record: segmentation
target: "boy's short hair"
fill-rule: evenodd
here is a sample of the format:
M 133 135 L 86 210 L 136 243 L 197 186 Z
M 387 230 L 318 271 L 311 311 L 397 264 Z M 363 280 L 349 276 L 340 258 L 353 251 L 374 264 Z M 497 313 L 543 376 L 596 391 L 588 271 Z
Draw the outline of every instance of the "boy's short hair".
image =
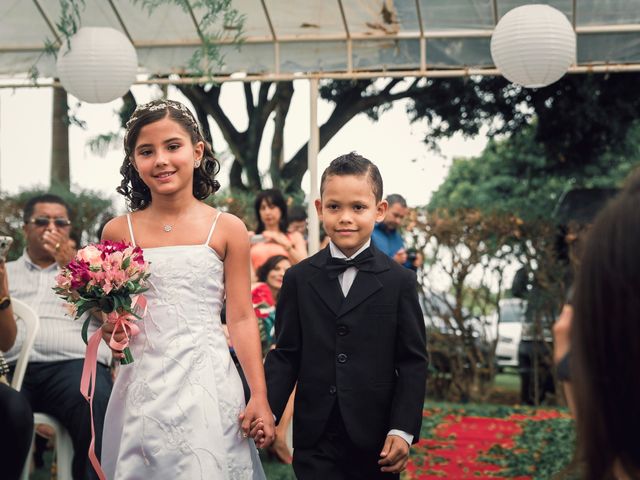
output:
M 382 200 L 383 190 L 383 183 L 381 175 L 376 165 L 366 158 L 354 152 L 349 153 L 335 158 L 324 171 L 321 178 L 320 193 L 322 198 L 325 183 L 330 176 L 344 176 L 348 175 L 363 176 L 367 176 L 377 203 Z

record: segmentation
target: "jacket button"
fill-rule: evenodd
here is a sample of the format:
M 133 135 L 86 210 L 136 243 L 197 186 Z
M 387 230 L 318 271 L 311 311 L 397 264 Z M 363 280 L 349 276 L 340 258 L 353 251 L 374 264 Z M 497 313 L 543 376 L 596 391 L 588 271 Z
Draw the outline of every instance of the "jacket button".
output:
M 337 387 L 333 385 L 332 384 L 329 388 L 329 392 L 331 395 L 335 395 L 337 392 Z
M 349 333 L 349 329 L 346 325 L 342 325 L 342 324 L 337 326 L 337 333 L 339 336 L 343 336 L 348 334 Z
M 337 360 L 340 363 L 346 363 L 347 359 L 347 355 L 343 353 L 339 354 L 338 353 Z

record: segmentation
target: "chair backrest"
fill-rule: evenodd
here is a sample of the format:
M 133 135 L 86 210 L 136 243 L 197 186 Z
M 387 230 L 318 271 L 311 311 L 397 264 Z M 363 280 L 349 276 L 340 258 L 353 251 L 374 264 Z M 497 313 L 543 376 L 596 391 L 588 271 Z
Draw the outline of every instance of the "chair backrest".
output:
M 40 324 L 39 316 L 34 310 L 25 303 L 12 297 L 11 302 L 12 308 L 15 316 L 22 319 L 25 329 L 24 341 L 17 361 L 11 384 L 14 389 L 20 390 L 23 381 L 30 355 Z

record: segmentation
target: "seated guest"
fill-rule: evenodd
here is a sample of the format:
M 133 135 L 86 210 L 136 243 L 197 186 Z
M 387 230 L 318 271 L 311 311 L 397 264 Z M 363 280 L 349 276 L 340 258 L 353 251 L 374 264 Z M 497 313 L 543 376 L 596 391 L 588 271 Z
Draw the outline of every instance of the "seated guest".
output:
M 285 255 L 293 265 L 307 257 L 307 249 L 305 240 L 299 232 L 287 232 L 288 225 L 287 208 L 284 198 L 278 190 L 271 189 L 258 192 L 254 204 L 254 208 L 257 221 L 257 227 L 255 231 L 250 233 L 252 245 L 250 251 L 251 264 L 254 272 L 269 258 L 275 255 Z
M 281 287 L 285 271 L 292 265 L 287 257 L 282 255 L 276 255 L 271 257 L 258 269 L 257 276 L 259 283 L 252 286 L 252 299 L 257 317 L 260 323 L 260 332 L 263 345 L 263 355 L 264 357 L 272 345 L 273 335 L 273 329 L 275 318 L 275 308 Z
M 0 421 L 3 446 L 0 450 L 0 470 L 2 477 L 11 480 L 17 480 L 20 476 L 30 448 L 33 431 L 33 414 L 29 403 L 25 397 L 9 386 L 6 375 L 10 371 L 1 352 L 0 354 Z M 15 341 L 17 329 L 10 302 L 5 264 L 4 259 L 0 259 L 0 350 L 5 351 L 11 348 Z
M 95 473 L 89 463 L 87 453 L 92 438 L 89 405 L 80 392 L 79 386 L 86 347 L 81 336 L 82 322 L 74 320 L 66 314 L 63 302 L 53 291 L 60 268 L 70 261 L 75 253 L 68 240 L 71 227 L 68 207 L 60 197 L 47 194 L 28 199 L 23 212 L 26 249 L 18 260 L 6 264 L 9 281 L 10 297 L 22 300 L 33 308 L 40 317 L 40 326 L 29 361 L 20 393 L 29 401 L 34 411 L 45 413 L 57 419 L 69 431 L 74 449 L 72 472 L 74 480 L 95 477 Z M 112 355 L 106 345 L 101 345 L 98 358 L 96 390 L 93 402 L 93 415 L 95 427 L 95 452 L 100 453 L 103 422 L 112 384 L 108 366 Z M 19 321 L 16 344 L 5 356 L 10 365 L 17 359 L 24 335 Z M 89 336 L 99 326 L 98 321 L 90 327 Z

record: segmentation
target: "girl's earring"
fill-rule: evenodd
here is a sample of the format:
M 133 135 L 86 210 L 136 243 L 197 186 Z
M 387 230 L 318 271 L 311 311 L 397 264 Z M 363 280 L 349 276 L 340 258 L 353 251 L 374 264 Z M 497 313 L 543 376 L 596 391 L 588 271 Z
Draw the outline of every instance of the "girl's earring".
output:
M 199 168 L 200 164 L 201 164 L 201 160 L 199 159 L 194 162 L 194 168 Z

